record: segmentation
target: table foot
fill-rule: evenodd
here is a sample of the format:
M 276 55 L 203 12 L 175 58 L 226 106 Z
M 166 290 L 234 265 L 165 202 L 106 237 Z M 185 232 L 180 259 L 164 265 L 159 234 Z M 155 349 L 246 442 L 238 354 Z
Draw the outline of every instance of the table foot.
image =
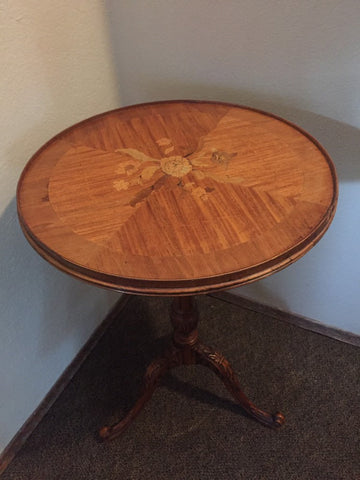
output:
M 125 417 L 120 421 L 110 426 L 105 426 L 100 429 L 99 435 L 102 440 L 110 440 L 115 438 L 121 434 L 132 422 L 142 410 L 151 398 L 162 377 L 169 369 L 169 360 L 167 356 L 164 356 L 164 358 L 160 358 L 153 361 L 148 367 L 145 374 L 143 389 L 137 401 Z
M 218 376 L 236 401 L 243 409 L 248 414 L 263 424 L 273 428 L 277 428 L 284 424 L 285 418 L 283 414 L 277 411 L 275 414 L 270 414 L 256 407 L 247 397 L 242 390 L 237 376 L 226 358 L 221 354 L 209 347 L 200 343 L 195 346 L 197 361 L 197 363 L 209 368 Z
M 99 433 L 101 440 L 112 440 L 121 434 L 131 423 L 142 410 L 146 404 L 151 398 L 162 377 L 170 370 L 181 365 L 199 364 L 209 368 L 217 375 L 242 409 L 264 425 L 275 428 L 280 427 L 285 421 L 284 417 L 280 412 L 270 414 L 257 408 L 246 396 L 242 390 L 238 379 L 234 371 L 224 356 L 211 348 L 199 342 L 197 329 L 198 317 L 196 309 L 193 304 L 192 297 L 177 297 L 173 300 L 170 317 L 174 328 L 172 343 L 163 356 L 153 361 L 146 370 L 143 389 L 134 406 L 122 420 L 110 426 L 105 426 L 100 429 Z

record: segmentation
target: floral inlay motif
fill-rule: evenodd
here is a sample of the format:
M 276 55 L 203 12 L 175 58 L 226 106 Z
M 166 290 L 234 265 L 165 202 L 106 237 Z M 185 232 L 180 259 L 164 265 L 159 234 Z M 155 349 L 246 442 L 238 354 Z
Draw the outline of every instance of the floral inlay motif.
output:
M 174 155 L 175 147 L 169 138 L 161 138 L 157 142 L 164 156 L 160 158 L 153 158 L 134 148 L 122 148 L 115 151 L 126 157 L 118 167 L 116 171 L 117 177 L 112 184 L 117 191 L 127 190 L 133 187 L 140 187 L 130 205 L 134 206 L 164 184 L 167 178 L 172 177 L 178 179 L 177 185 L 193 196 L 206 201 L 210 193 L 214 191 L 214 187 L 206 186 L 206 179 L 211 179 L 221 183 L 239 183 L 244 179 L 230 175 L 228 171 L 229 162 L 238 154 L 221 151 L 215 148 L 205 149 L 190 153 L 185 156 L 179 155 Z M 196 183 L 204 180 L 203 185 Z

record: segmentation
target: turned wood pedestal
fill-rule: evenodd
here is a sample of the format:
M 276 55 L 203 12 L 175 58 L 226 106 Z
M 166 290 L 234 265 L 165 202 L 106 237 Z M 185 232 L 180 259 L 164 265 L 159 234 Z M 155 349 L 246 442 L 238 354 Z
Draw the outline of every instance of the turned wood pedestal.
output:
M 240 106 L 216 102 L 170 101 L 132 106 L 97 115 L 63 131 L 41 148 L 28 162 L 19 181 L 17 195 L 19 220 L 25 236 L 36 251 L 49 262 L 64 272 L 95 285 L 122 292 L 149 295 L 165 295 L 174 297 L 170 317 L 174 329 L 172 342 L 162 356 L 151 363 L 146 372 L 143 391 L 127 416 L 118 423 L 100 430 L 102 439 L 113 439 L 127 427 L 150 398 L 162 376 L 170 369 L 185 364 L 202 364 L 216 373 L 241 407 L 251 416 L 267 426 L 278 427 L 285 421 L 281 413 L 269 414 L 259 409 L 247 399 L 231 366 L 221 354 L 199 342 L 197 328 L 198 316 L 192 296 L 240 286 L 263 278 L 288 266 L 304 255 L 324 235 L 334 215 L 337 201 L 337 180 L 334 167 L 326 151 L 307 132 L 275 115 Z
M 270 414 L 257 408 L 246 396 L 242 390 L 238 379 L 230 364 L 223 355 L 212 348 L 203 344 L 198 337 L 198 313 L 191 296 L 173 298 L 170 316 L 173 327 L 172 343 L 160 358 L 155 359 L 148 367 L 145 374 L 143 389 L 135 405 L 121 421 L 111 426 L 105 426 L 100 431 L 100 437 L 105 440 L 110 440 L 121 434 L 141 411 L 152 395 L 164 375 L 171 369 L 182 365 L 199 364 L 209 368 L 218 376 L 238 404 L 251 416 L 265 425 L 271 427 L 280 427 L 284 422 L 284 417 L 282 413 Z

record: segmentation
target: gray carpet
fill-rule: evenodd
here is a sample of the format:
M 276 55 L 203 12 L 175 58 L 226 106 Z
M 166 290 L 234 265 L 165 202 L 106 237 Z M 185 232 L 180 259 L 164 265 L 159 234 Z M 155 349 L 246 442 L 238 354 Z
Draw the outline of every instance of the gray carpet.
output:
M 100 479 L 170 479 L 323 480 L 360 480 L 360 349 L 209 297 L 198 298 L 198 303 L 201 314 L 200 333 L 203 341 L 214 346 L 227 356 L 238 373 L 245 392 L 259 407 L 273 411 L 280 410 L 286 415 L 286 425 L 275 431 L 258 424 L 240 411 L 215 375 L 201 366 L 182 367 L 172 372 L 155 393 L 147 407 L 123 436 L 109 443 L 99 443 L 96 434 L 98 427 L 124 414 L 135 399 L 146 366 L 155 354 L 160 353 L 170 333 L 168 318 L 169 299 L 132 297 L 120 317 L 110 328 L 64 392 L 43 420 L 1 478 L 5 480 Z

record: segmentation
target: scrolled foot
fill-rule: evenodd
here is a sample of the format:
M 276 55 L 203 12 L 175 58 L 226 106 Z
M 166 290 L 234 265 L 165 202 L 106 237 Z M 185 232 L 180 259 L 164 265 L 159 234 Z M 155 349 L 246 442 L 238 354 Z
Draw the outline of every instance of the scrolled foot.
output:
M 285 420 L 284 416 L 281 412 L 277 412 L 274 414 L 270 414 L 259 409 L 251 402 L 249 400 L 247 405 L 242 405 L 246 412 L 261 423 L 271 428 L 275 429 L 280 427 L 284 424 Z
M 274 427 L 274 428 L 278 428 L 282 426 L 285 422 L 285 418 L 284 416 L 281 412 L 277 412 L 273 415 Z
M 102 427 L 99 431 L 99 436 L 101 441 L 108 441 L 113 439 L 117 437 L 123 433 L 125 429 L 129 426 L 140 411 L 144 404 L 141 405 L 137 404 L 137 408 L 133 408 L 124 419 L 118 422 L 111 426 L 106 426 Z
M 101 440 L 106 440 L 110 437 L 111 433 L 111 428 L 107 426 L 103 426 L 99 431 L 99 436 Z

